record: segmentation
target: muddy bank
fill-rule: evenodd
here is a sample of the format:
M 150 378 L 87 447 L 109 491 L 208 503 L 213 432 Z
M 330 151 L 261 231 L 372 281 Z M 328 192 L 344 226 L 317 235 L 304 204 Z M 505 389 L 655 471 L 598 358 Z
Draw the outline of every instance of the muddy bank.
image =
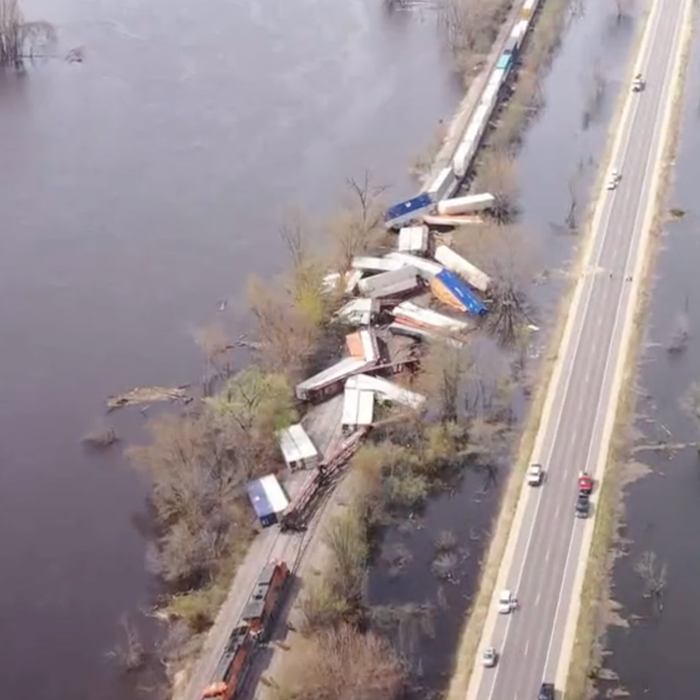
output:
M 700 139 L 696 127 L 700 94 L 700 55 L 697 44 L 698 23 L 696 17 L 694 43 L 687 79 L 674 179 L 667 205 L 679 211 L 666 223 L 655 270 L 645 340 L 643 360 L 640 364 L 635 446 L 630 450 L 630 458 L 642 462 L 648 469 L 647 475 L 628 486 L 624 493 L 625 518 L 619 531 L 621 556 L 616 562 L 612 578 L 612 597 L 620 607 L 621 623 L 608 629 L 604 638 L 606 680 L 596 683 L 597 698 L 608 697 L 611 692 L 623 690 L 633 697 L 661 698 L 690 696 L 697 692 L 697 664 L 695 651 L 700 643 L 700 607 L 696 595 L 700 582 L 700 563 L 696 533 L 700 527 L 700 463 L 695 445 L 698 439 L 698 424 L 681 405 L 689 387 L 699 379 L 700 351 L 696 332 L 700 325 L 700 288 L 694 263 L 700 253 L 697 203 L 697 186 Z M 662 595 L 649 597 L 650 578 L 664 582 Z

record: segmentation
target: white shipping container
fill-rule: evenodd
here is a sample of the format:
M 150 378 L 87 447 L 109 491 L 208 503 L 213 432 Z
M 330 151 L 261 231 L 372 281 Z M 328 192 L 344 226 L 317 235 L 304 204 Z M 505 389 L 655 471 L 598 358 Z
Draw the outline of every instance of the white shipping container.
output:
M 456 348 L 464 347 L 464 343 L 454 338 L 437 333 L 432 333 L 426 329 L 421 327 L 417 327 L 397 320 L 388 326 L 389 331 L 394 334 L 421 340 L 441 342 Z
M 419 280 L 417 270 L 413 267 L 403 265 L 400 269 L 365 278 L 359 282 L 359 289 L 365 295 L 372 298 L 377 298 L 401 294 L 416 288 L 419 284 Z
M 319 459 L 319 455 L 317 450 L 313 443 L 301 424 L 296 424 L 279 431 L 277 434 L 280 446 L 285 462 L 290 469 L 311 468 L 317 466 Z
M 499 83 L 494 81 L 492 76 L 487 86 L 482 95 L 482 100 L 485 105 L 490 105 L 495 98 L 497 93 L 500 86 Z
M 375 397 L 373 391 L 369 390 L 362 390 L 345 386 L 342 420 L 342 424 L 343 428 L 351 428 L 362 427 L 371 425 L 373 421 L 373 414 Z
M 458 215 L 473 212 L 482 211 L 494 206 L 496 199 L 491 193 L 482 193 L 481 194 L 471 195 L 444 200 L 438 203 L 438 211 L 439 215 L 448 216 Z
M 452 194 L 457 184 L 451 167 L 446 167 L 441 170 L 435 179 L 430 185 L 427 191 L 433 201 L 436 202 Z
M 454 216 L 445 216 L 435 215 L 423 217 L 424 223 L 435 226 L 450 226 L 455 227 L 460 226 L 482 224 L 484 219 L 477 214 L 472 215 Z
M 359 298 L 351 301 L 344 305 L 336 314 L 339 319 L 346 323 L 353 325 L 368 326 L 379 312 L 379 304 L 377 300 L 365 298 Z
M 417 270 L 419 275 L 428 281 L 441 272 L 445 268 L 433 261 L 406 253 L 400 252 L 388 253 L 386 257 L 395 259 L 401 261 L 404 266 L 409 266 Z
M 385 399 L 417 409 L 424 403 L 425 397 L 379 377 L 375 377 L 364 374 L 360 374 L 348 379 L 346 383 L 346 388 L 362 390 L 373 391 Z
M 383 257 L 361 256 L 353 257 L 352 266 L 355 270 L 370 271 L 392 271 L 400 269 L 402 267 L 395 261 Z
M 516 39 L 517 47 L 519 48 L 526 33 L 529 25 L 529 20 L 523 19 L 518 22 L 513 29 L 511 36 Z
M 441 245 L 436 248 L 435 255 L 435 259 L 442 263 L 445 267 L 461 276 L 474 288 L 482 292 L 486 292 L 490 284 L 490 277 L 475 266 L 445 245 Z
M 297 385 L 295 393 L 297 398 L 302 401 L 311 398 L 315 392 L 319 392 L 344 380 L 353 374 L 362 372 L 367 370 L 374 366 L 375 362 L 369 362 L 364 359 L 360 359 L 348 357 L 317 374 L 305 380 Z
M 401 228 L 398 241 L 398 249 L 400 252 L 413 253 L 422 253 L 426 252 L 428 245 L 428 226 L 413 226 Z M 389 259 L 398 264 L 402 264 L 394 259 Z
M 415 323 L 440 329 L 455 332 L 465 331 L 469 328 L 469 324 L 463 321 L 458 320 L 432 310 L 421 307 L 410 301 L 404 301 L 392 310 L 392 315 L 398 318 L 399 316 Z

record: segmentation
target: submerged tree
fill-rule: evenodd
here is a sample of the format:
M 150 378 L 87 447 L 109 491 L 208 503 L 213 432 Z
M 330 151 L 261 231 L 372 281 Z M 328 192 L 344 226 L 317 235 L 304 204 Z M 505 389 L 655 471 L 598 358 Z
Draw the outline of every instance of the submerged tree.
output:
M 24 59 L 32 56 L 36 47 L 48 44 L 55 40 L 55 30 L 52 24 L 45 21 L 26 21 L 17 0 L 0 0 L 0 67 L 5 66 L 21 67 Z

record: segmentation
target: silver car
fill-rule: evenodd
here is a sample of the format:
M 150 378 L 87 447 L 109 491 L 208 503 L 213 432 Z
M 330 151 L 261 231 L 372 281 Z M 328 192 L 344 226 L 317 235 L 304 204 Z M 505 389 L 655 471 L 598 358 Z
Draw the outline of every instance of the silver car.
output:
M 494 647 L 487 647 L 484 651 L 482 655 L 482 660 L 483 666 L 489 668 L 495 666 L 497 662 L 497 653 Z

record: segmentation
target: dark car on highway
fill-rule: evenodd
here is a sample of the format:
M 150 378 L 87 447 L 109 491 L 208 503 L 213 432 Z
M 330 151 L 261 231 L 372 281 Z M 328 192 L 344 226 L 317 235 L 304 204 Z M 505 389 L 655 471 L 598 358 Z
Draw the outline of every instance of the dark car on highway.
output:
M 590 508 L 590 499 L 588 494 L 584 493 L 579 493 L 577 498 L 575 511 L 576 517 L 581 518 L 587 518 L 589 514 Z
M 554 685 L 551 683 L 542 683 L 538 696 L 538 700 L 554 700 L 555 694 Z

